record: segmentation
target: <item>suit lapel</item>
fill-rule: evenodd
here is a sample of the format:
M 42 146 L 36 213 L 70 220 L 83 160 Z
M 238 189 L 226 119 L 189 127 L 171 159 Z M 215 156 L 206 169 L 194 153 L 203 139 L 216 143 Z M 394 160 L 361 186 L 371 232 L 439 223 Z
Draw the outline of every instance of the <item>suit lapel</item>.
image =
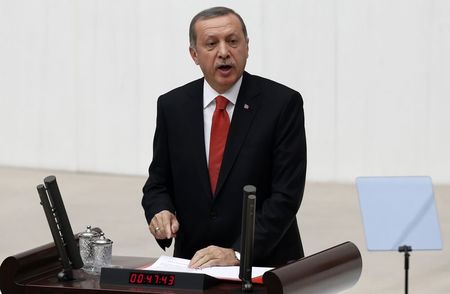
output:
M 260 103 L 260 99 L 257 99 L 259 92 L 259 88 L 253 82 L 251 75 L 245 72 L 244 73 L 243 79 L 242 83 L 234 110 L 229 132 L 226 146 L 219 175 L 216 191 L 216 195 L 218 195 L 231 170 L 238 155 L 242 145 L 244 142 Z
M 194 165 L 199 177 L 202 188 L 205 192 L 201 194 L 206 195 L 208 201 L 212 199 L 207 163 L 206 159 L 204 135 L 203 103 L 203 83 L 204 79 L 200 79 L 194 83 L 187 93 L 189 97 L 188 102 L 183 107 L 188 118 L 187 123 L 188 121 L 191 125 L 192 134 L 185 134 L 190 136 L 189 140 L 191 143 L 191 148 L 192 160 L 190 160 Z

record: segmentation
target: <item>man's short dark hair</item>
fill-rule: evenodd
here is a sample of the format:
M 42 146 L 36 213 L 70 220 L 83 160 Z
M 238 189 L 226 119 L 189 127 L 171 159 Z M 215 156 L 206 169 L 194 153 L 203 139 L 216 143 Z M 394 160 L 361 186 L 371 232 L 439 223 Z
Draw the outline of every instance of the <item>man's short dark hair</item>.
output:
M 230 14 L 235 15 L 239 20 L 246 40 L 248 38 L 247 34 L 247 30 L 244 22 L 241 16 L 233 10 L 229 8 L 225 7 L 213 7 L 202 11 L 195 15 L 191 21 L 189 29 L 189 33 L 190 47 L 195 49 L 196 45 L 196 41 L 197 35 L 194 27 L 196 22 L 200 20 L 204 20 L 213 18 Z

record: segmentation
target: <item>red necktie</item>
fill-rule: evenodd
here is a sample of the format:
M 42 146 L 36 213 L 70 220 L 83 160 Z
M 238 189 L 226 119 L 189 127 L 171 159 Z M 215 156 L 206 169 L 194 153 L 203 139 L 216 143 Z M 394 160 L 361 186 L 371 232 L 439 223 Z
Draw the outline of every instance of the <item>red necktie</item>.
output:
M 216 100 L 216 107 L 213 115 L 212 122 L 210 140 L 209 163 L 209 169 L 210 181 L 213 194 L 214 195 L 216 188 L 218 178 L 228 133 L 230 121 L 226 108 L 229 101 L 223 96 L 217 96 L 215 100 Z

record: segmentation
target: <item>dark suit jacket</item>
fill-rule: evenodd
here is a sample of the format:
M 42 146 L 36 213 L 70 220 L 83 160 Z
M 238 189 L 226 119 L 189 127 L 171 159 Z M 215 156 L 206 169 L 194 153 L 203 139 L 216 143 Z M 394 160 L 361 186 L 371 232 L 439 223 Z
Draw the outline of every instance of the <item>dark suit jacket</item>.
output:
M 243 187 L 247 185 L 257 186 L 257 209 L 254 250 L 254 265 L 265 266 L 277 266 L 304 256 L 296 218 L 303 194 L 306 170 L 306 144 L 304 126 L 303 102 L 300 93 L 278 83 L 245 72 L 232 118 L 215 195 L 211 192 L 205 149 L 203 119 L 203 78 L 173 90 L 161 96 L 158 101 L 157 112 L 157 123 L 154 140 L 153 159 L 149 169 L 149 176 L 143 189 L 144 194 L 142 202 L 148 223 L 158 211 L 166 209 L 176 213 L 180 226 L 175 242 L 174 256 L 191 259 L 197 250 L 213 245 L 240 250 L 240 240 Z M 159 241 L 161 247 L 170 246 L 171 240 Z

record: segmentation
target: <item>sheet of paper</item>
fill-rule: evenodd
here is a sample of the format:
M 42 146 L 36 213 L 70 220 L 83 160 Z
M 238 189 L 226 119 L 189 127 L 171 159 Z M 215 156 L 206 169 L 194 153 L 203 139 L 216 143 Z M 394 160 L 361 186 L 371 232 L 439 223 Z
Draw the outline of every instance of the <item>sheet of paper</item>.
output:
M 141 269 L 148 270 L 156 270 L 165 271 L 180 272 L 197 273 L 201 273 L 206 274 L 219 279 L 239 280 L 239 266 L 221 266 L 211 267 L 203 269 L 192 269 L 187 267 L 190 261 L 191 260 L 179 258 L 166 256 L 161 256 L 155 263 L 150 266 Z M 252 278 L 258 277 L 263 275 L 267 271 L 273 269 L 269 267 L 252 267 Z

